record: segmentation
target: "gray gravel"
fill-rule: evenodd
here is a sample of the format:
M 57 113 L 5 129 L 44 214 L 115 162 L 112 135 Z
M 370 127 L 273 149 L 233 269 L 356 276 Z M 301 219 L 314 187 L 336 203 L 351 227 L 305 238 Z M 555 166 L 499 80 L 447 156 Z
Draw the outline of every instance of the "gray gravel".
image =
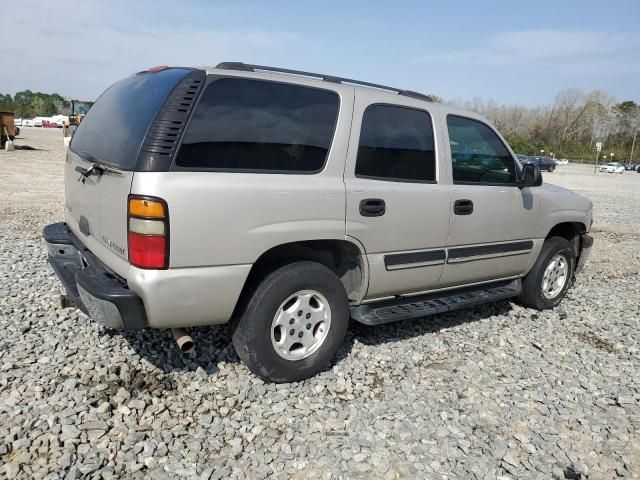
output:
M 581 190 L 596 201 L 596 248 L 583 275 L 558 309 L 541 313 L 504 302 L 417 321 L 370 328 L 354 324 L 333 368 L 305 382 L 287 385 L 268 385 L 251 375 L 233 352 L 227 327 L 194 329 L 199 354 L 191 359 L 179 353 L 167 332 L 153 331 L 120 334 L 105 330 L 77 311 L 60 309 L 56 301 L 61 288 L 47 262 L 39 231 L 44 224 L 61 219 L 63 147 L 59 132 L 27 128 L 18 143 L 40 146 L 48 151 L 0 153 L 0 466 L 0 478 L 280 478 L 406 478 L 461 479 L 640 478 L 640 175 L 592 176 L 587 169 L 570 165 L 544 179 Z

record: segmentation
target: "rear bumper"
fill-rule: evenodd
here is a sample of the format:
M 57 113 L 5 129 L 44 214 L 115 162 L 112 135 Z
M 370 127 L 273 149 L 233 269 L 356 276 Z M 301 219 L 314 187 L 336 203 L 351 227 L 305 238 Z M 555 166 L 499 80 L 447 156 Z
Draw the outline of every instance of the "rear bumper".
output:
M 593 237 L 586 234 L 581 234 L 581 249 L 576 268 L 576 274 L 580 273 L 584 266 L 590 254 L 591 249 L 593 244 Z
M 125 279 L 121 278 L 109 269 L 94 255 L 83 244 L 70 230 L 64 222 L 47 225 L 42 232 L 48 251 L 48 259 L 71 299 L 80 309 L 94 320 L 110 328 L 117 329 L 143 329 L 146 323 L 146 314 L 143 302 L 140 297 L 130 290 Z

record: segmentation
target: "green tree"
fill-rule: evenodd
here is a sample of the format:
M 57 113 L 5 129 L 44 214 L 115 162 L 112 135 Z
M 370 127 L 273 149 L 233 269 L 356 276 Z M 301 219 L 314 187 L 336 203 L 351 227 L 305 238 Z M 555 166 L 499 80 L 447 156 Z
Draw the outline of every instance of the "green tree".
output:
M 14 109 L 14 103 L 12 98 L 11 95 L 7 94 L 0 94 L 0 110 L 7 111 L 13 111 Z

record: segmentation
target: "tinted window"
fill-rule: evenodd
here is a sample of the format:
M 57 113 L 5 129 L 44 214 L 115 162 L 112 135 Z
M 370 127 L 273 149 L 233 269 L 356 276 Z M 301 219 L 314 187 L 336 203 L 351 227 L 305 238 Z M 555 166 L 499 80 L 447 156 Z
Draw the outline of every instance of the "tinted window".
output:
M 70 147 L 71 150 L 79 154 L 83 152 L 91 153 L 99 161 L 108 163 L 123 169 L 131 169 L 134 165 L 148 129 L 165 100 L 173 89 L 190 71 L 185 69 L 168 69 L 154 73 L 139 73 L 123 79 L 107 89 L 90 109 L 74 134 Z
M 427 112 L 407 108 L 383 105 L 374 105 L 367 108 L 363 116 L 355 173 L 359 177 L 401 181 L 435 181 L 435 157 L 432 124 L 430 116 Z
M 315 172 L 323 168 L 330 147 L 339 107 L 339 99 L 336 93 L 306 87 L 245 79 L 222 79 L 213 82 L 208 86 L 196 108 L 183 140 L 176 164 L 182 167 L 253 171 L 288 172 Z
M 471 119 L 449 115 L 447 120 L 453 167 L 453 182 L 488 184 L 499 184 L 512 183 L 516 180 L 515 171 L 515 163 L 508 151 L 497 135 L 485 124 Z

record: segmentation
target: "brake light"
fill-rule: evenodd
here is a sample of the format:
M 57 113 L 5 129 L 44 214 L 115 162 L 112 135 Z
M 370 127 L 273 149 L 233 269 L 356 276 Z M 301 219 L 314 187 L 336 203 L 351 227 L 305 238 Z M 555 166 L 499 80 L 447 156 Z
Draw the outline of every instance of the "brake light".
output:
M 165 70 L 169 68 L 167 65 L 160 65 L 158 66 L 150 67 L 147 71 L 147 72 L 152 73 L 154 73 Z
M 157 197 L 138 196 L 130 195 L 128 201 L 128 244 L 129 262 L 134 266 L 146 269 L 167 269 L 169 264 L 169 228 L 168 209 L 165 201 Z

